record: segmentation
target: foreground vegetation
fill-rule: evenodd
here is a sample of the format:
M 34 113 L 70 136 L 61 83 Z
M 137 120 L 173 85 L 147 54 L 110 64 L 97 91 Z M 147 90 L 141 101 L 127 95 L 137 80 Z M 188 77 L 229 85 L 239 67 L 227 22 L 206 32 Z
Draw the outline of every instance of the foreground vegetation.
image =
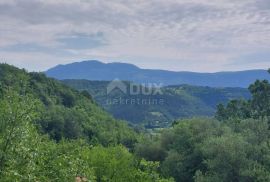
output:
M 22 97 L 17 95 L 9 96 L 7 100 L 2 100 L 0 112 L 1 124 L 0 147 L 1 151 L 0 156 L 0 181 L 74 181 L 76 176 L 81 176 L 87 179 L 87 181 L 168 181 L 166 180 L 161 180 L 157 172 L 158 163 L 148 162 L 144 160 L 138 160 L 129 152 L 127 148 L 121 145 L 113 145 L 106 148 L 100 144 L 92 145 L 84 140 L 62 140 L 57 143 L 46 136 L 39 134 L 33 123 L 38 114 L 32 104 L 36 101 L 26 97 Z
M 28 73 L 22 70 L 3 64 L 0 69 L 0 181 L 75 181 L 75 177 L 81 177 L 88 181 L 142 182 L 191 181 L 204 182 L 213 181 L 270 181 L 270 134 L 269 130 L 270 104 L 270 84 L 266 81 L 258 81 L 250 87 L 252 97 L 249 101 L 235 100 L 224 106 L 219 104 L 216 119 L 193 119 L 176 121 L 171 128 L 165 129 L 158 133 L 144 134 L 123 122 L 114 119 L 100 108 L 96 104 L 87 92 L 79 92 L 69 88 L 54 80 L 46 78 L 43 74 L 35 73 Z
M 52 79 L 46 78 L 43 74 L 35 73 L 28 73 L 3 63 L 0 67 L 0 140 L 0 181 L 64 181 L 74 181 L 76 177 L 80 176 L 90 181 L 170 181 L 161 178 L 157 171 L 159 164 L 155 162 L 147 162 L 136 157 L 130 152 L 134 150 L 134 145 L 138 138 L 138 134 L 124 122 L 115 120 L 109 115 L 95 104 L 90 95 L 86 93 L 80 93 L 67 87 Z
M 157 161 L 161 163 L 161 174 L 164 176 L 171 176 L 177 181 L 199 181 L 197 182 L 236 181 L 244 182 L 251 181 L 270 181 L 270 134 L 269 130 L 270 126 L 270 85 L 268 81 L 258 81 L 253 84 L 249 88 L 252 95 L 251 99 L 246 101 L 242 100 L 233 100 L 227 106 L 219 105 L 215 119 L 194 119 L 175 122 L 173 127 L 164 131 L 160 135 L 144 137 L 136 146 L 136 154 L 150 161 Z

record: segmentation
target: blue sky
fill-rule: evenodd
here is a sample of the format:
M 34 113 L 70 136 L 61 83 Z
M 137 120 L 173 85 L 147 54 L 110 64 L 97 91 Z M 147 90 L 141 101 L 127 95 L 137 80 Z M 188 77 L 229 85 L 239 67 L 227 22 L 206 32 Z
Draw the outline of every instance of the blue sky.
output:
M 29 70 L 42 71 L 58 64 L 63 64 L 83 60 L 99 60 L 105 62 L 122 62 L 131 63 L 144 68 L 165 69 L 169 70 L 209 72 L 243 70 L 270 67 L 270 0 L 109 0 L 23 0 L 0 0 L 0 61 L 15 65 Z

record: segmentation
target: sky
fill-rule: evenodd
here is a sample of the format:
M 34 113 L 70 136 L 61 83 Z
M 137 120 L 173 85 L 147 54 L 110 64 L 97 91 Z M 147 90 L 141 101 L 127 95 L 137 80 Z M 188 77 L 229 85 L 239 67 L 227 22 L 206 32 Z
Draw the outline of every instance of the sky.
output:
M 43 71 L 56 65 L 87 60 L 99 60 L 103 62 L 120 62 L 131 63 L 143 68 L 184 71 L 208 72 L 246 70 L 266 68 L 270 67 L 270 0 L 264 0 L 68 0 L 0 0 L 0 61 L 33 71 Z

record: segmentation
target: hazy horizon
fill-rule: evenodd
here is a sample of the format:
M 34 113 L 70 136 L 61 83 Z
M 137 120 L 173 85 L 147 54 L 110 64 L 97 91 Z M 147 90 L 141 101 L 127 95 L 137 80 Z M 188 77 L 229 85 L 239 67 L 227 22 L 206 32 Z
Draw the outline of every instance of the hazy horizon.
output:
M 70 1 L 58 0 L 37 1 L 33 0 L 22 1 L 18 0 L 0 0 L 0 18 L 1 22 L 0 33 L 0 62 L 5 62 L 30 71 L 44 71 L 58 64 L 65 64 L 81 60 L 100 60 L 104 62 L 121 62 L 133 64 L 146 69 L 158 69 L 174 71 L 209 72 L 250 70 L 257 69 L 267 69 L 270 65 L 270 0 L 222 0 L 218 1 L 208 0 L 152 0 L 146 1 L 142 0 L 134 1 L 129 0 L 125 1 L 117 0 L 108 1 L 102 0 L 74 0 Z
M 50 69 L 60 65 L 65 65 L 77 63 L 88 62 L 92 62 L 94 61 L 99 62 L 105 64 L 116 64 L 114 63 L 119 64 L 117 63 L 122 64 L 128 64 L 138 67 L 140 69 L 158 70 L 168 71 L 181 72 L 188 72 L 205 73 L 210 73 L 227 72 L 235 72 L 248 71 L 259 70 L 263 70 L 267 71 L 267 69 L 260 68 L 256 69 L 237 70 L 231 70 L 233 71 L 227 70 L 229 71 L 224 71 L 220 70 L 222 71 L 205 72 L 196 71 L 180 70 L 168 70 L 160 68 L 145 68 L 132 63 L 121 62 L 117 61 L 105 62 L 101 60 L 82 60 L 80 61 L 76 61 L 68 63 L 60 64 L 58 64 L 50 68 Z

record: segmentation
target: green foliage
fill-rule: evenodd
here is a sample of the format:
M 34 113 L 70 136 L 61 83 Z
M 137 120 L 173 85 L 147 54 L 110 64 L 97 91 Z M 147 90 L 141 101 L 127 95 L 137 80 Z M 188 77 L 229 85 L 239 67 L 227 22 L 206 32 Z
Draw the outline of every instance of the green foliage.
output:
M 172 128 L 164 130 L 160 136 L 152 137 L 152 142 L 143 140 L 136 146 L 136 154 L 140 157 L 144 157 L 149 160 L 161 162 L 161 174 L 167 177 L 173 177 L 177 181 L 224 181 L 269 181 L 270 161 L 270 147 L 269 142 L 270 134 L 268 128 L 268 124 L 266 120 L 257 120 L 253 119 L 243 120 L 238 120 L 232 119 L 222 123 L 216 120 L 206 119 L 194 119 L 190 120 L 184 120 L 180 121 Z M 150 150 L 152 145 L 159 146 L 159 150 L 164 151 L 166 155 L 158 160 L 150 156 L 154 153 Z
M 251 117 L 252 116 L 251 107 L 249 101 L 243 100 L 232 100 L 226 105 L 228 106 L 225 106 L 222 104 L 217 105 L 217 107 L 216 118 L 219 120 L 240 119 L 246 119 Z
M 228 103 L 227 106 L 221 105 L 221 104 L 217 106 L 217 110 L 216 117 L 218 120 L 239 119 L 255 118 L 256 119 L 268 119 L 270 124 L 270 84 L 268 80 L 257 80 L 257 81 L 249 86 L 249 90 L 252 96 L 252 98 L 247 101 L 243 100 L 233 100 Z M 270 73 L 270 68 L 268 72 Z
M 205 163 L 208 169 L 205 175 L 206 178 L 215 179 L 219 179 L 225 181 L 246 181 L 249 179 L 241 175 L 242 171 L 248 170 L 249 161 L 247 158 L 247 151 L 248 143 L 240 136 L 231 134 L 233 135 L 217 137 L 219 138 L 211 138 L 202 143 L 202 153 L 205 157 Z
M 125 146 L 113 146 L 109 147 L 97 146 L 90 146 L 89 143 L 83 140 L 62 140 L 57 143 L 44 136 L 40 135 L 33 123 L 34 120 L 39 117 L 38 114 L 41 103 L 29 96 L 19 95 L 9 91 L 5 98 L 0 100 L 0 161 L 0 181 L 6 182 L 13 181 L 74 181 L 76 177 L 80 176 L 84 178 L 88 181 L 116 181 L 123 182 L 127 181 L 150 182 L 170 182 L 174 180 L 168 180 L 161 178 L 157 171 L 158 163 L 148 162 L 143 160 L 141 161 L 134 157 Z
M 39 105 L 37 101 L 32 99 L 28 96 L 21 96 L 9 90 L 9 94 L 7 94 L 5 99 L 1 100 L 0 105 L 0 160 L 0 181 L 18 181 L 19 179 L 28 180 L 33 180 L 33 176 L 29 175 L 35 170 L 35 163 L 34 161 L 37 150 L 34 145 L 38 145 L 38 135 L 35 128 L 31 122 L 31 121 L 38 116 L 34 109 Z
M 151 162 L 147 162 L 143 160 L 141 161 L 136 160 L 132 154 L 128 152 L 126 148 L 119 146 L 117 147 L 112 147 L 106 148 L 100 147 L 96 147 L 91 150 L 88 161 L 91 166 L 95 166 L 94 171 L 95 169 L 95 174 L 97 178 L 97 181 L 115 181 L 119 182 L 134 181 L 142 182 L 147 181 L 159 181 L 160 179 L 159 174 L 155 171 L 157 171 L 158 165 Z M 135 167 L 139 167 L 138 169 Z
M 166 155 L 166 151 L 161 145 L 158 139 L 160 138 L 155 139 L 148 137 L 150 136 L 145 136 L 141 138 L 139 143 L 137 145 L 136 143 L 136 148 L 135 153 L 136 155 L 141 157 L 147 160 L 152 161 L 160 161 L 164 160 L 164 159 Z
M 200 119 L 193 120 L 181 121 L 179 124 L 175 125 L 173 129 L 168 130 L 161 136 L 162 138 L 163 145 L 166 149 L 168 151 L 168 155 L 162 163 L 162 171 L 165 176 L 172 176 L 178 181 L 192 181 L 192 178 L 198 169 L 204 168 L 203 161 L 203 157 L 198 149 L 197 145 L 203 142 L 207 138 L 213 135 L 214 136 L 218 134 L 224 132 L 219 127 L 219 123 L 211 120 Z M 166 133 L 169 131 L 170 135 Z M 166 139 L 167 136 L 170 139 Z
M 254 84 L 250 85 L 249 89 L 252 94 L 252 99 L 250 104 L 251 104 L 252 113 L 255 118 L 264 118 L 270 116 L 270 83 L 266 80 L 261 81 L 257 80 Z

